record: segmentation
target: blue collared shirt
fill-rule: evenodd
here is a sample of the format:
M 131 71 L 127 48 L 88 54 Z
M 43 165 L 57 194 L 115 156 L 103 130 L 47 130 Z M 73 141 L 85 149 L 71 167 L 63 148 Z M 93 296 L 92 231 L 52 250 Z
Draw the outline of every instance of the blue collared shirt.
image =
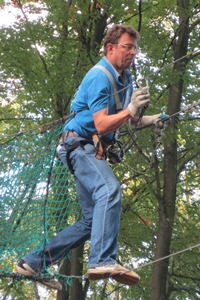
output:
M 67 121 L 64 127 L 64 131 L 70 130 L 71 131 L 75 131 L 85 138 L 90 138 L 89 132 L 92 133 L 98 133 L 95 127 L 93 119 L 93 114 L 103 109 L 108 108 L 108 114 L 113 114 L 117 113 L 115 106 L 115 99 L 114 94 L 113 87 L 111 82 L 105 73 L 101 69 L 95 68 L 91 68 L 87 73 L 83 79 L 72 101 L 70 109 L 71 113 L 76 112 L 75 116 L 71 119 Z M 110 72 L 114 79 L 118 90 L 121 103 L 122 107 L 126 107 L 130 100 L 130 96 L 132 92 L 132 77 L 130 72 L 128 69 L 123 71 L 123 77 L 117 72 L 107 58 L 103 57 L 97 64 L 105 67 Z M 115 132 L 104 135 L 103 139 L 108 142 L 111 142 L 114 136 Z

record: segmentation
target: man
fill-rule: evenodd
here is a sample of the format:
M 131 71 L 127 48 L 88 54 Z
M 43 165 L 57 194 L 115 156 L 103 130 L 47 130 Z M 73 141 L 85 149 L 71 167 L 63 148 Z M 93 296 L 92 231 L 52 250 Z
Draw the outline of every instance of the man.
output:
M 154 124 L 160 120 L 160 114 L 140 117 L 139 110 L 150 102 L 149 88 L 140 88 L 132 92 L 132 78 L 129 69 L 137 52 L 137 42 L 139 38 L 139 33 L 130 27 L 123 25 L 114 25 L 107 32 L 104 43 L 104 57 L 85 76 L 72 102 L 71 110 L 75 115 L 65 125 L 58 149 L 58 155 L 66 167 L 71 169 L 74 174 L 77 194 L 82 210 L 82 218 L 74 224 L 65 228 L 48 242 L 43 251 L 35 250 L 24 256 L 17 266 L 17 272 L 29 276 L 39 273 L 42 267 L 55 262 L 73 248 L 77 247 L 90 238 L 91 243 L 87 274 L 90 280 L 95 280 L 110 277 L 119 282 L 125 284 L 132 285 L 138 282 L 140 278 L 138 274 L 123 267 L 116 263 L 117 249 L 117 240 L 120 223 L 121 201 L 121 188 L 106 159 L 107 146 L 113 142 L 116 130 L 129 121 L 140 126 L 146 126 Z M 41 279 L 41 283 L 56 289 L 60 288 L 56 280 L 47 280 Z M 115 84 L 119 97 L 118 101 L 114 88 Z

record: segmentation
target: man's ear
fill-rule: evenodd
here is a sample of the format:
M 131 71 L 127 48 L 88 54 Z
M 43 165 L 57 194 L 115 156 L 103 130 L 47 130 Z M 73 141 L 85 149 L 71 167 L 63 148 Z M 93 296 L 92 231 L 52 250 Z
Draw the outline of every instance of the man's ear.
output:
M 110 53 L 110 55 L 113 51 L 114 45 L 111 43 L 109 43 L 106 45 L 107 49 L 107 53 Z

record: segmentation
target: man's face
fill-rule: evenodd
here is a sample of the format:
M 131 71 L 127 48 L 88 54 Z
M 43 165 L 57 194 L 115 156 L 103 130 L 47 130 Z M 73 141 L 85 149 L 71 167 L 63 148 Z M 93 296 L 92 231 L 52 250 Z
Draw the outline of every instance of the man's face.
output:
M 116 44 L 109 44 L 108 46 L 108 50 L 107 57 L 119 73 L 125 69 L 125 68 L 129 68 L 133 61 L 133 60 L 137 53 L 137 41 L 130 36 L 129 34 L 125 33 L 120 37 L 120 38 Z

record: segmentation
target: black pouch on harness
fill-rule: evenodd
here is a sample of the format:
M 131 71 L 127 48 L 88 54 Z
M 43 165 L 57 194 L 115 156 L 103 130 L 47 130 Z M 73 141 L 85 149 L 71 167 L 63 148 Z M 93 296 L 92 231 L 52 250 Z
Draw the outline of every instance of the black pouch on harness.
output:
M 80 146 L 80 147 L 84 148 L 84 145 L 88 144 L 90 144 L 88 143 L 93 144 L 93 143 L 86 139 L 82 139 L 82 140 L 77 141 L 70 145 L 69 145 L 65 143 L 63 143 L 64 146 L 66 150 L 66 159 L 69 170 L 73 175 L 74 172 L 73 167 L 71 162 L 70 155 L 73 150 Z
M 112 145 L 108 147 L 107 151 L 106 155 L 107 153 L 107 158 L 109 162 L 109 163 L 113 164 L 120 163 L 123 159 L 125 153 L 124 152 L 123 146 L 121 142 L 119 141 L 115 141 Z

